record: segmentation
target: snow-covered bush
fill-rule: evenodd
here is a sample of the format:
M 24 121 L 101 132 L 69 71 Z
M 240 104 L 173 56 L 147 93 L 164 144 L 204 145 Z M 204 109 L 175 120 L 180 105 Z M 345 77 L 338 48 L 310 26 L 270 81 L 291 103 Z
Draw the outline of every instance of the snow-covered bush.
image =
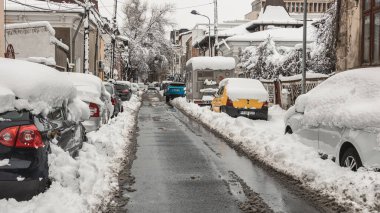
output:
M 250 46 L 245 49 L 240 59 L 243 68 L 250 72 L 252 78 L 262 79 L 274 79 L 280 76 L 291 76 L 302 73 L 302 45 L 297 45 L 293 48 L 278 47 L 271 37 L 267 37 L 259 46 Z M 336 57 L 335 55 L 336 39 L 335 35 L 336 35 L 335 25 L 336 21 L 336 8 L 334 5 L 319 21 L 312 23 L 315 28 L 315 41 L 307 46 L 307 70 L 312 70 L 317 73 L 329 74 L 335 70 Z

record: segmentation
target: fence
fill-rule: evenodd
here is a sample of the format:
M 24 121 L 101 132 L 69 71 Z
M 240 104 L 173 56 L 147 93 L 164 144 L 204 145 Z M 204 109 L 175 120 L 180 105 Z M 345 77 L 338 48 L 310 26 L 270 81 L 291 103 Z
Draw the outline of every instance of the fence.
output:
M 277 80 L 261 80 L 264 86 L 267 90 L 269 94 L 269 99 L 270 103 L 280 105 L 283 109 L 287 109 L 291 106 L 295 104 L 296 99 L 301 93 L 302 84 L 301 75 L 298 75 L 290 77 L 281 77 Z M 309 91 L 317 86 L 329 77 L 328 75 L 312 73 L 313 74 L 308 75 L 306 81 L 306 91 Z

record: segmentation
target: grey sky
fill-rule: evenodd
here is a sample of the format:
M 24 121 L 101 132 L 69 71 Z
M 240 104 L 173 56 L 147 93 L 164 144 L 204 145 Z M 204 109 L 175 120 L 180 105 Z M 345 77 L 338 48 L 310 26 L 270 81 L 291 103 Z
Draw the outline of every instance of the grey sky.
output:
M 196 23 L 206 23 L 207 19 L 203 17 L 191 15 L 190 11 L 194 9 L 210 17 L 213 23 L 213 4 L 206 5 L 204 4 L 212 3 L 214 0 L 146 0 L 151 4 L 156 4 L 173 3 L 177 9 L 177 12 L 173 16 L 173 22 L 177 22 L 177 28 L 193 28 Z M 244 15 L 250 11 L 250 3 L 254 0 L 218 0 L 219 16 L 219 22 L 228 20 L 232 20 L 243 19 Z M 113 10 L 113 7 L 112 7 L 114 0 L 99 0 L 100 12 L 105 16 L 110 17 Z M 118 22 L 122 22 L 122 13 L 120 10 L 122 7 L 122 5 L 125 0 L 118 0 L 119 7 L 119 11 Z M 187 8 L 198 5 L 205 5 L 192 8 Z

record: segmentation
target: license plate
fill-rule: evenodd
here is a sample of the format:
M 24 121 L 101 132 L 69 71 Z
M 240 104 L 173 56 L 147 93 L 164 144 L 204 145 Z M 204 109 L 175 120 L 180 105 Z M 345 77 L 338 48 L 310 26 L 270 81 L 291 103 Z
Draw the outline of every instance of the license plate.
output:
M 241 111 L 240 113 L 241 115 L 245 115 L 250 116 L 251 115 L 255 115 L 255 112 L 249 111 Z

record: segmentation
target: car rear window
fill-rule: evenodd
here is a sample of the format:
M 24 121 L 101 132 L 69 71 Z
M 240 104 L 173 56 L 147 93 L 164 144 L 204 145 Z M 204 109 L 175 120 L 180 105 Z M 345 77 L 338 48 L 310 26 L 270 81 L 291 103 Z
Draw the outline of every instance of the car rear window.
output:
M 113 91 L 112 86 L 108 85 L 105 85 L 105 87 L 108 93 L 113 94 Z
M 116 84 L 115 83 L 115 88 L 116 90 L 120 90 L 129 89 L 128 85 Z
M 184 88 L 185 84 L 181 83 L 171 83 L 170 86 L 183 86 Z
M 12 111 L 8 112 L 2 113 L 0 115 L 0 122 L 13 121 L 18 121 L 29 120 L 30 118 L 30 112 L 24 111 Z

